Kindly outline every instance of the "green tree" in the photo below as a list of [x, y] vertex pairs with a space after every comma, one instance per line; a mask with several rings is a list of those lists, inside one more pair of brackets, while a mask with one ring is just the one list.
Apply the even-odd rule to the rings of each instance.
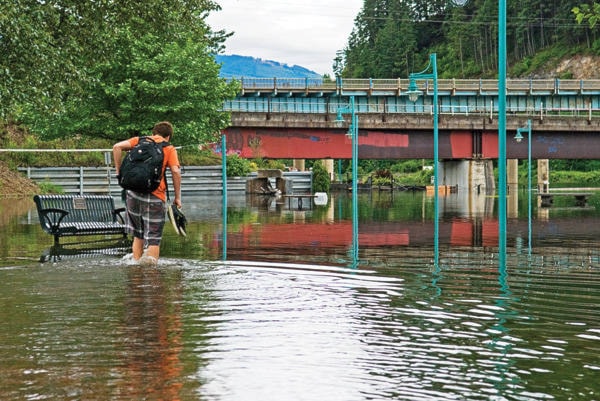
[[[438, 65], [444, 65], [440, 70], [440, 76], [446, 78], [451, 78], [458, 77], [463, 78], [480, 75], [481, 71], [481, 63], [476, 62], [480, 54], [477, 50], [477, 41], [480, 40], [482, 28], [490, 24], [481, 22], [481, 16], [476, 14], [477, 4], [472, 0], [463, 7], [456, 6], [449, 9], [443, 33], [445, 40], [440, 43], [436, 48], [438, 55]], [[490, 21], [496, 16], [490, 16]]]
[[157, 120], [170, 120], [176, 129], [175, 142], [180, 143], [203, 143], [216, 141], [220, 130], [229, 124], [229, 115], [219, 111], [224, 99], [234, 97], [237, 91], [237, 84], [233, 81], [228, 83], [218, 77], [218, 66], [204, 43], [195, 42], [192, 38], [184, 38], [180, 41], [164, 44], [151, 32], [138, 39], [133, 38], [129, 29], [116, 34], [116, 38], [121, 44], [114, 54], [113, 59], [96, 65], [90, 70], [98, 79], [90, 82], [80, 94], [71, 96], [63, 103], [62, 110], [49, 118], [30, 109], [26, 120], [34, 131], [42, 134], [46, 138], [54, 138], [69, 134], [81, 133], [116, 140], [139, 134], [150, 129]]
[[[205, 21], [208, 13], [220, 9], [212, 0], [175, 0], [168, 2], [149, 0], [142, 5], [135, 0], [82, 2], [78, 0], [56, 0], [49, 2], [19, 0], [0, 3], [0, 46], [3, 56], [0, 60], [0, 118], [22, 120], [43, 131], [48, 136], [75, 134], [94, 135], [101, 131], [96, 124], [111, 136], [119, 136], [125, 132], [131, 133], [134, 126], [139, 130], [145, 129], [149, 121], [172, 116], [179, 131], [190, 139], [198, 140], [220, 130], [228, 116], [215, 113], [212, 107], [231, 95], [236, 86], [218, 81], [218, 67], [209, 55], [219, 51], [228, 33], [213, 32]], [[150, 107], [142, 104], [147, 96], [163, 93]], [[190, 99], [184, 100], [181, 93], [189, 90]], [[163, 74], [164, 82], [158, 82], [158, 74]], [[194, 78], [202, 82], [192, 85]], [[204, 91], [201, 102], [197, 98]], [[213, 83], [216, 87], [207, 90]]]
[[600, 3], [595, 2], [591, 4], [582, 4], [578, 6], [572, 8], [572, 11], [575, 15], [576, 21], [580, 24], [586, 22], [589, 24], [590, 28], [594, 28], [600, 19]]
[[377, 34], [382, 25], [382, 18], [385, 18], [387, 12], [385, 6], [386, 1], [382, 0], [365, 0], [363, 7], [355, 19], [355, 25], [349, 37], [348, 44], [344, 50], [345, 56], [345, 63], [343, 76], [348, 77], [368, 77], [373, 76], [374, 65], [374, 61], [378, 56], [374, 48]]
[[19, 104], [27, 102], [33, 102], [55, 92], [56, 87], [67, 81], [73, 70], [72, 64], [66, 59], [58, 69], [61, 53], [69, 47], [65, 42], [60, 45], [52, 36], [49, 27], [50, 22], [45, 16], [45, 10], [52, 10], [49, 5], [36, 2], [14, 1], [2, 1], [0, 5], [0, 68], [0, 119], [6, 119], [17, 111]]
[[412, 56], [416, 51], [416, 39], [414, 29], [414, 25], [403, 18], [409, 11], [407, 6], [402, 2], [397, 2], [390, 5], [390, 12], [375, 39], [375, 50], [378, 56], [374, 61], [372, 77], [377, 78], [384, 78], [406, 76], [410, 73]]
[[[355, 25], [344, 51], [345, 58], [344, 77], [365, 78], [389, 78], [404, 77], [427, 62], [428, 53], [437, 52], [441, 76], [447, 78], [461, 77], [468, 78], [495, 77], [497, 69], [498, 35], [498, 0], [470, 0], [464, 6], [455, 5], [449, 0], [365, 0], [363, 7], [355, 20]], [[518, 2], [509, 2], [507, 10], [507, 48], [510, 64], [538, 54], [543, 50], [554, 47], [562, 48], [571, 51], [586, 46], [594, 50], [600, 47], [599, 43], [594, 43], [595, 34], [589, 27], [572, 24], [574, 9], [579, 22], [588, 21], [592, 27], [600, 14], [600, 5], [594, 12], [594, 6], [582, 6], [574, 8], [581, 0], [522, 0]], [[522, 72], [532, 72], [522, 68]]]

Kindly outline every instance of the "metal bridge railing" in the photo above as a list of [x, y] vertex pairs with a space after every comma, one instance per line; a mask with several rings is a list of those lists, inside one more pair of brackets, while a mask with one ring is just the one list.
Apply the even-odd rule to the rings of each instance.
[[373, 81], [371, 85], [373, 90], [379, 90], [394, 91], [400, 89], [398, 88], [405, 89], [408, 87], [408, 79], [378, 79]]
[[[336, 114], [339, 108], [347, 106], [346, 102], [328, 101], [322, 97], [311, 102], [301, 102], [290, 100], [281, 100], [277, 101], [267, 100], [261, 102], [256, 100], [258, 98], [238, 98], [238, 99], [225, 102], [222, 110], [227, 112], [250, 113], [281, 113], [304, 114]], [[560, 116], [565, 117], [578, 117], [585, 116], [590, 117], [600, 115], [600, 108], [585, 104], [575, 105], [568, 107], [559, 107], [547, 106], [540, 102], [534, 105], [528, 102], [522, 105], [511, 105], [507, 106], [507, 112], [516, 115]], [[415, 103], [408, 101], [403, 103], [395, 103], [391, 104], [374, 102], [357, 103], [356, 109], [359, 114], [433, 114], [433, 104]], [[465, 115], [498, 115], [498, 105], [494, 101], [484, 104], [473, 105], [465, 104], [440, 104], [438, 111], [440, 115], [450, 115], [454, 116]]]
[[[321, 92], [335, 92], [339, 93], [357, 91], [370, 92], [380, 90], [393, 91], [399, 94], [405, 92], [408, 87], [408, 79], [339, 78], [335, 80], [319, 78], [249, 78], [243, 77], [238, 79], [242, 87], [242, 93], [269, 92]], [[526, 92], [537, 93], [559, 94], [563, 92], [574, 93], [600, 93], [600, 79], [583, 80], [569, 79], [507, 79], [507, 92], [517, 94]], [[438, 87], [441, 92], [455, 94], [468, 93], [482, 94], [491, 93], [497, 93], [498, 83], [496, 79], [438, 79]], [[432, 89], [433, 85], [431, 80], [418, 82], [422, 90]]]
[[[339, 108], [347, 105], [343, 102], [329, 102], [323, 99], [309, 103], [303, 103], [291, 101], [265, 102], [261, 103], [251, 99], [242, 99], [224, 102], [223, 111], [242, 113], [278, 113], [301, 114], [336, 114]], [[517, 116], [536, 116], [541, 117], [545, 116], [576, 117], [585, 117], [590, 120], [595, 116], [600, 116], [600, 108], [589, 105], [576, 105], [569, 107], [552, 107], [541, 103], [533, 105], [529, 104], [507, 106], [507, 113]], [[357, 113], [362, 114], [433, 114], [433, 105], [429, 104], [407, 102], [403, 103], [389, 104], [374, 102], [356, 104]], [[438, 110], [439, 115], [460, 116], [480, 115], [492, 117], [498, 115], [498, 105], [493, 102], [477, 105], [459, 104], [440, 104]]]

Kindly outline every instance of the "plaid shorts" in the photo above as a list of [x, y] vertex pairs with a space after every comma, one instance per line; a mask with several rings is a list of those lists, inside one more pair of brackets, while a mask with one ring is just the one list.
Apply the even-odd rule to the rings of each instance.
[[145, 239], [146, 245], [160, 245], [163, 230], [165, 222], [165, 202], [151, 194], [145, 194], [132, 191], [127, 191], [126, 205], [127, 209], [126, 218], [127, 233], [137, 238]]

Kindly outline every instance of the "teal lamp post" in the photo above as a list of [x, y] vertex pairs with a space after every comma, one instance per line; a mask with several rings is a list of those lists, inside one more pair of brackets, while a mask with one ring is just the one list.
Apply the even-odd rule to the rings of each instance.
[[222, 258], [224, 261], [227, 260], [227, 190], [227, 165], [226, 136], [223, 132], [221, 140], [222, 162], [222, 223], [223, 227], [222, 242]]
[[514, 138], [519, 144], [523, 139], [522, 133], [527, 131], [528, 153], [528, 163], [527, 182], [528, 204], [528, 257], [531, 258], [532, 248], [532, 202], [531, 189], [532, 173], [531, 150], [531, 120], [528, 119], [526, 127], [517, 128], [516, 134]]
[[349, 105], [345, 107], [339, 107], [337, 110], [337, 118], [335, 124], [341, 127], [345, 122], [343, 114], [351, 114], [351, 122], [348, 130], [348, 134], [351, 138], [352, 150], [352, 229], [352, 255], [353, 263], [356, 264], [358, 260], [358, 192], [357, 188], [358, 154], [358, 116], [355, 109], [355, 105], [354, 96], [350, 96], [349, 101]]
[[498, 45], [498, 176], [499, 195], [498, 208], [499, 227], [498, 229], [499, 261], [500, 267], [505, 266], [506, 262], [507, 214], [507, 188], [506, 165], [506, 63], [507, 59], [506, 44], [506, 0], [499, 0], [499, 9], [498, 16], [499, 20]]
[[410, 101], [415, 102], [422, 93], [417, 87], [416, 80], [422, 80], [433, 79], [433, 102], [432, 106], [433, 112], [434, 160], [434, 221], [434, 263], [437, 268], [439, 260], [439, 222], [438, 218], [439, 212], [439, 191], [438, 187], [439, 179], [438, 165], [439, 155], [438, 115], [438, 85], [437, 62], [436, 53], [432, 53], [430, 57], [429, 65], [422, 72], [409, 74], [409, 87], [407, 93]]

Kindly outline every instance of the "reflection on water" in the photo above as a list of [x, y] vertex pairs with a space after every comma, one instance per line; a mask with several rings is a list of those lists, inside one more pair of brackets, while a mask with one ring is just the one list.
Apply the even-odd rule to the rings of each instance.
[[373, 194], [361, 196], [359, 233], [360, 265], [348, 268], [351, 229], [348, 196], [332, 197], [330, 207], [299, 210], [271, 203], [251, 205], [230, 203], [227, 235], [228, 261], [222, 261], [222, 217], [214, 209], [222, 200], [200, 200], [186, 213], [191, 222], [186, 240], [165, 229], [164, 257], [156, 270], [128, 266], [113, 254], [68, 254], [55, 263], [39, 263], [39, 256], [52, 242], [26, 212], [3, 224], [2, 247], [10, 250], [1, 255], [0, 318], [0, 399], [123, 400], [490, 400], [597, 399], [600, 388], [597, 377], [600, 366], [600, 262], [598, 258], [598, 214], [593, 203], [587, 208], [558, 207], [535, 214], [532, 258], [527, 257], [527, 219], [509, 218], [507, 266], [497, 266], [497, 222], [487, 200], [474, 213], [459, 206], [470, 203], [448, 198], [440, 223], [440, 264], [433, 266], [432, 202], [420, 193]]
[[143, 397], [147, 394], [155, 394], [157, 399], [177, 400], [181, 389], [180, 376], [183, 369], [179, 358], [183, 345], [183, 326], [181, 320], [181, 280], [178, 272], [171, 274], [152, 268], [148, 269], [132, 266], [128, 271], [126, 292], [124, 302], [124, 317], [121, 331], [123, 344], [122, 352], [125, 359], [122, 364], [123, 370], [121, 383], [115, 383], [115, 387], [119, 389], [119, 396], [125, 399], [134, 399]]

